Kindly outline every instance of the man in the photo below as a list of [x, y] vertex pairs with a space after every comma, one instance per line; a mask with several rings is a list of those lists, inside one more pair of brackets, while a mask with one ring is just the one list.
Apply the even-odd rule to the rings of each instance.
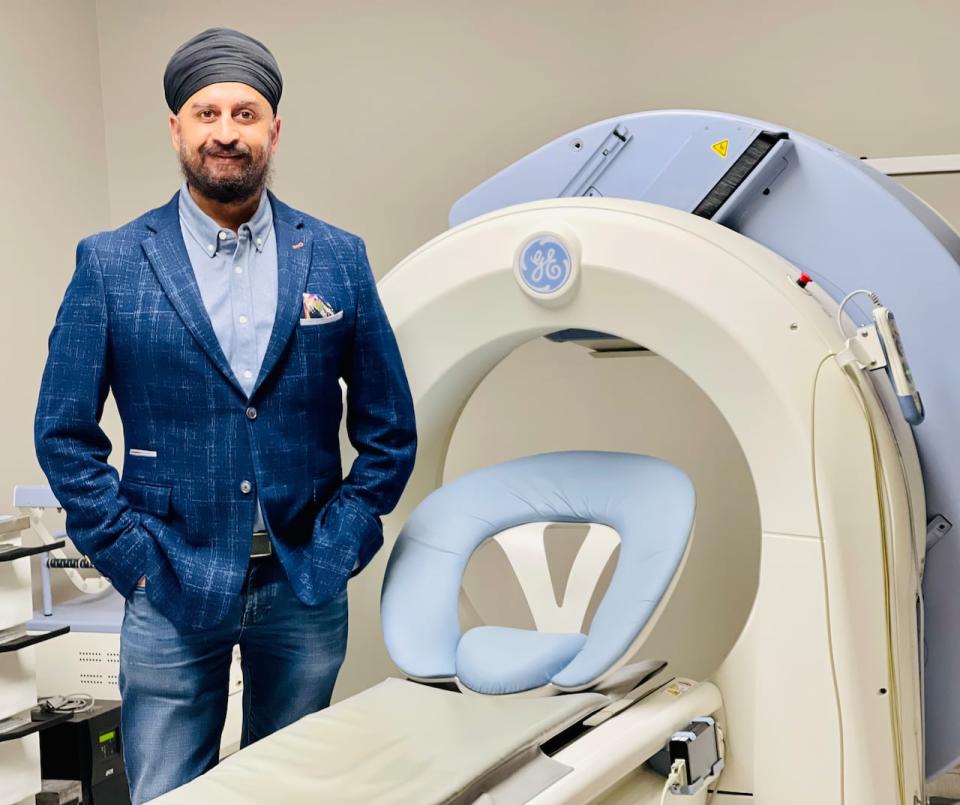
[[[395, 340], [380, 303], [361, 239], [286, 206], [265, 189], [282, 122], [276, 114], [283, 81], [274, 57], [260, 42], [235, 31], [210, 28], [176, 50], [164, 74], [171, 137], [187, 180], [171, 201], [115, 231], [86, 238], [77, 249], [77, 265], [52, 332], [36, 418], [36, 446], [42, 467], [66, 513], [72, 539], [127, 600], [121, 636], [122, 732], [133, 803], [149, 800], [214, 766], [225, 715], [232, 646], [240, 644], [244, 677], [244, 745], [328, 704], [346, 644], [346, 581], [367, 564], [382, 543], [381, 515], [393, 509], [412, 468], [416, 442], [412, 403]], [[97, 423], [111, 388], [123, 423], [126, 452], [122, 481], [107, 462], [111, 444]], [[343, 379], [347, 387], [347, 431], [359, 455], [342, 480], [339, 440]]]

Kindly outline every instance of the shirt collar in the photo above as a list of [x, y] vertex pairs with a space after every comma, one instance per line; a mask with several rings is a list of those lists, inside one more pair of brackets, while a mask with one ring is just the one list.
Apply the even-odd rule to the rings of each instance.
[[[193, 198], [185, 181], [179, 193], [179, 215], [184, 227], [204, 252], [211, 258], [216, 256], [222, 242], [233, 235], [231, 231], [220, 226], [201, 209]], [[249, 221], [240, 227], [241, 232], [247, 229], [253, 245], [259, 253], [263, 251], [273, 230], [272, 209], [267, 192], [262, 192], [260, 202], [257, 209]]]

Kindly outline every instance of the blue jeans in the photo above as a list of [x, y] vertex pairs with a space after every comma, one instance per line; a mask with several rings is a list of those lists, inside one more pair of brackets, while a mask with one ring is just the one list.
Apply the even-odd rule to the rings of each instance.
[[197, 632], [181, 631], [150, 604], [147, 591], [139, 586], [127, 601], [121, 634], [119, 682], [122, 700], [122, 738], [125, 764], [133, 805], [148, 801], [199, 776], [216, 764], [227, 705], [229, 675], [233, 646], [239, 643], [244, 681], [242, 747], [328, 705], [345, 652], [347, 636], [347, 591], [323, 607], [307, 607], [297, 599], [278, 560], [274, 556], [252, 559], [242, 590], [225, 621], [212, 630]]

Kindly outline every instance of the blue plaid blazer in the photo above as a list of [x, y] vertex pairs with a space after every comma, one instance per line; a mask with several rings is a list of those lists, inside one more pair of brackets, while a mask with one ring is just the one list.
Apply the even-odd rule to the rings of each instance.
[[[117, 230], [86, 238], [78, 245], [76, 267], [52, 331], [35, 422], [37, 458], [66, 514], [69, 537], [125, 597], [145, 575], [149, 599], [176, 624], [197, 630], [220, 623], [240, 590], [248, 564], [256, 498], [260, 500], [273, 543], [298, 598], [317, 606], [339, 595], [351, 574], [366, 565], [384, 541], [379, 517], [393, 509], [412, 470], [416, 446], [414, 411], [398, 348], [378, 296], [361, 239], [291, 208], [271, 195], [278, 252], [278, 305], [274, 328], [254, 390], [248, 399], [232, 372], [207, 316], [181, 234], [177, 195], [169, 202]], [[121, 478], [107, 462], [112, 445], [98, 424], [109, 389], [117, 401], [127, 450]], [[303, 293], [317, 293], [344, 315], [318, 326], [301, 325]], [[346, 478], [342, 478], [339, 435], [343, 401], [340, 378], [346, 382], [347, 432], [359, 454]]]

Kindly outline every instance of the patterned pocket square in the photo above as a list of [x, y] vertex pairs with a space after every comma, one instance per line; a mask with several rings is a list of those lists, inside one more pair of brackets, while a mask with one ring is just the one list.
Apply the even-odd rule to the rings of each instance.
[[335, 312], [332, 306], [318, 294], [303, 293], [303, 318], [311, 319], [314, 318], [326, 318], [332, 316]]

